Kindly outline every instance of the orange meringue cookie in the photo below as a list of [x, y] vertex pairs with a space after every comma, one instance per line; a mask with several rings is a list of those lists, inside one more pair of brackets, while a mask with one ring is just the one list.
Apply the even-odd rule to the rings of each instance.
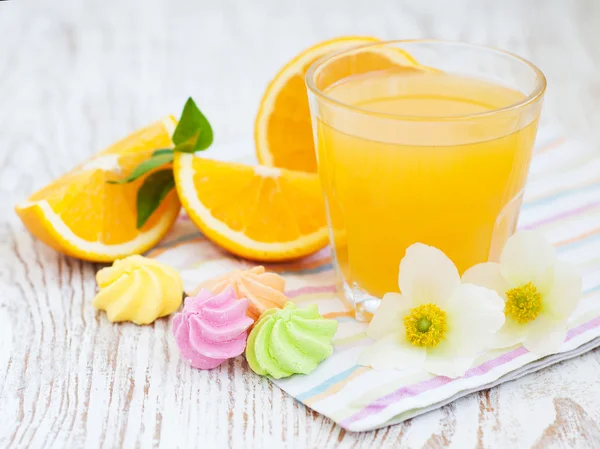
[[249, 306], [247, 310], [247, 315], [256, 321], [262, 313], [271, 308], [282, 308], [288, 299], [284, 293], [285, 285], [285, 281], [282, 277], [275, 273], [266, 272], [264, 266], [257, 266], [249, 270], [235, 270], [222, 276], [203, 282], [190, 293], [190, 296], [194, 296], [202, 289], [207, 289], [216, 294], [220, 293], [226, 290], [228, 286], [232, 286], [234, 289], [238, 298], [247, 298], [249, 302]]

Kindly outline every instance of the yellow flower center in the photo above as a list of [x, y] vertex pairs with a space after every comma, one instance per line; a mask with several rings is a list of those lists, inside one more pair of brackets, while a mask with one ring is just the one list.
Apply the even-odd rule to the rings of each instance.
[[434, 304], [425, 304], [420, 306], [413, 308], [408, 315], [404, 317], [404, 322], [406, 333], [406, 338], [411, 344], [421, 347], [435, 347], [445, 338], [445, 334], [447, 327], [446, 313]]
[[530, 282], [522, 286], [511, 289], [506, 292], [507, 301], [505, 305], [505, 313], [506, 317], [510, 318], [522, 324], [535, 320], [540, 313], [542, 304], [541, 295], [533, 284]]

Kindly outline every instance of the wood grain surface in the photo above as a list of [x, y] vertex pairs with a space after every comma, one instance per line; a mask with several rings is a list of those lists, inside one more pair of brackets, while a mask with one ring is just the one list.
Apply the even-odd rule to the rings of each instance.
[[396, 426], [354, 435], [299, 404], [264, 379], [250, 373], [241, 357], [209, 372], [193, 370], [179, 360], [166, 318], [150, 326], [113, 325], [91, 307], [98, 266], [61, 256], [30, 237], [13, 213], [14, 204], [116, 139], [169, 112], [177, 114], [188, 95], [195, 97], [215, 127], [216, 150], [227, 156], [253, 153], [252, 124], [266, 82], [286, 60], [303, 48], [325, 38], [346, 34], [376, 35], [385, 38], [437, 37], [498, 46], [529, 58], [540, 66], [550, 80], [544, 119], [597, 147], [600, 142], [600, 2], [596, 0], [475, 0], [471, 1], [315, 0], [104, 0], [0, 1], [0, 448], [243, 448], [377, 448], [381, 447], [434, 448], [600, 448], [600, 351], [596, 351], [485, 392], [468, 396], [439, 410]]

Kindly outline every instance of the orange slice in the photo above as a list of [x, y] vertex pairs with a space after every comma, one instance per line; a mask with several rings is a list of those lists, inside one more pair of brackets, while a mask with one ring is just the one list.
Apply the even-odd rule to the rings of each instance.
[[308, 100], [304, 77], [311, 64], [324, 55], [350, 47], [376, 42], [377, 38], [369, 37], [350, 36], [338, 38], [323, 42], [303, 51], [284, 66], [270, 83], [262, 99], [255, 123], [255, 135], [256, 153], [260, 163], [270, 166], [281, 167], [295, 170], [316, 172], [316, 161]]
[[190, 154], [177, 153], [174, 162], [174, 175], [178, 194], [185, 209], [192, 220], [206, 236], [222, 247], [239, 256], [260, 261], [277, 261], [293, 259], [315, 252], [328, 243], [324, 201], [319, 180], [316, 174], [291, 171], [283, 169], [261, 166], [249, 166], [236, 163], [223, 162], [200, 158]]
[[[315, 172], [317, 168], [308, 98], [305, 83], [306, 72], [312, 63], [323, 56], [349, 48], [378, 42], [377, 38], [352, 36], [338, 38], [323, 42], [302, 52], [281, 69], [269, 85], [262, 99], [255, 123], [255, 143], [258, 160], [265, 165], [310, 172]], [[399, 48], [374, 46], [369, 52], [363, 52], [340, 58], [329, 66], [319, 83], [326, 86], [349, 75], [371, 71], [402, 67], [411, 71], [424, 69], [409, 54]]]
[[141, 229], [136, 228], [137, 210], [136, 205], [137, 191], [147, 175], [129, 184], [110, 184], [106, 181], [125, 178], [141, 161], [149, 158], [154, 150], [172, 146], [171, 136], [177, 122], [173, 117], [167, 117], [134, 133], [103, 151], [29, 197], [27, 201], [17, 205], [15, 210], [29, 231], [36, 237], [56, 250], [71, 256], [90, 261], [108, 262], [133, 254], [141, 253], [153, 247], [168, 231], [176, 219], [181, 207], [175, 191], [170, 192]]

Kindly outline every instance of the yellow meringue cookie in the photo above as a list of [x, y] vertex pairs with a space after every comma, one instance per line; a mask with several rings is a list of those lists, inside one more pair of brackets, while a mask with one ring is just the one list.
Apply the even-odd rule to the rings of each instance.
[[256, 266], [249, 270], [235, 270], [222, 276], [201, 283], [190, 295], [194, 296], [202, 289], [206, 289], [211, 291], [216, 294], [223, 292], [231, 285], [234, 289], [238, 298], [247, 298], [249, 302], [249, 306], [247, 310], [247, 315], [256, 321], [264, 311], [273, 308], [282, 308], [288, 300], [284, 293], [285, 285], [285, 280], [276, 273], [266, 272], [264, 266]]
[[183, 281], [178, 271], [173, 268], [152, 259], [137, 255], [133, 255], [116, 261], [111, 267], [104, 268], [97, 273], [96, 277], [100, 290], [92, 302], [95, 308], [106, 311], [107, 317], [111, 322], [130, 321], [136, 324], [148, 324], [154, 322], [157, 318], [169, 315], [178, 309], [181, 304], [183, 296]]

